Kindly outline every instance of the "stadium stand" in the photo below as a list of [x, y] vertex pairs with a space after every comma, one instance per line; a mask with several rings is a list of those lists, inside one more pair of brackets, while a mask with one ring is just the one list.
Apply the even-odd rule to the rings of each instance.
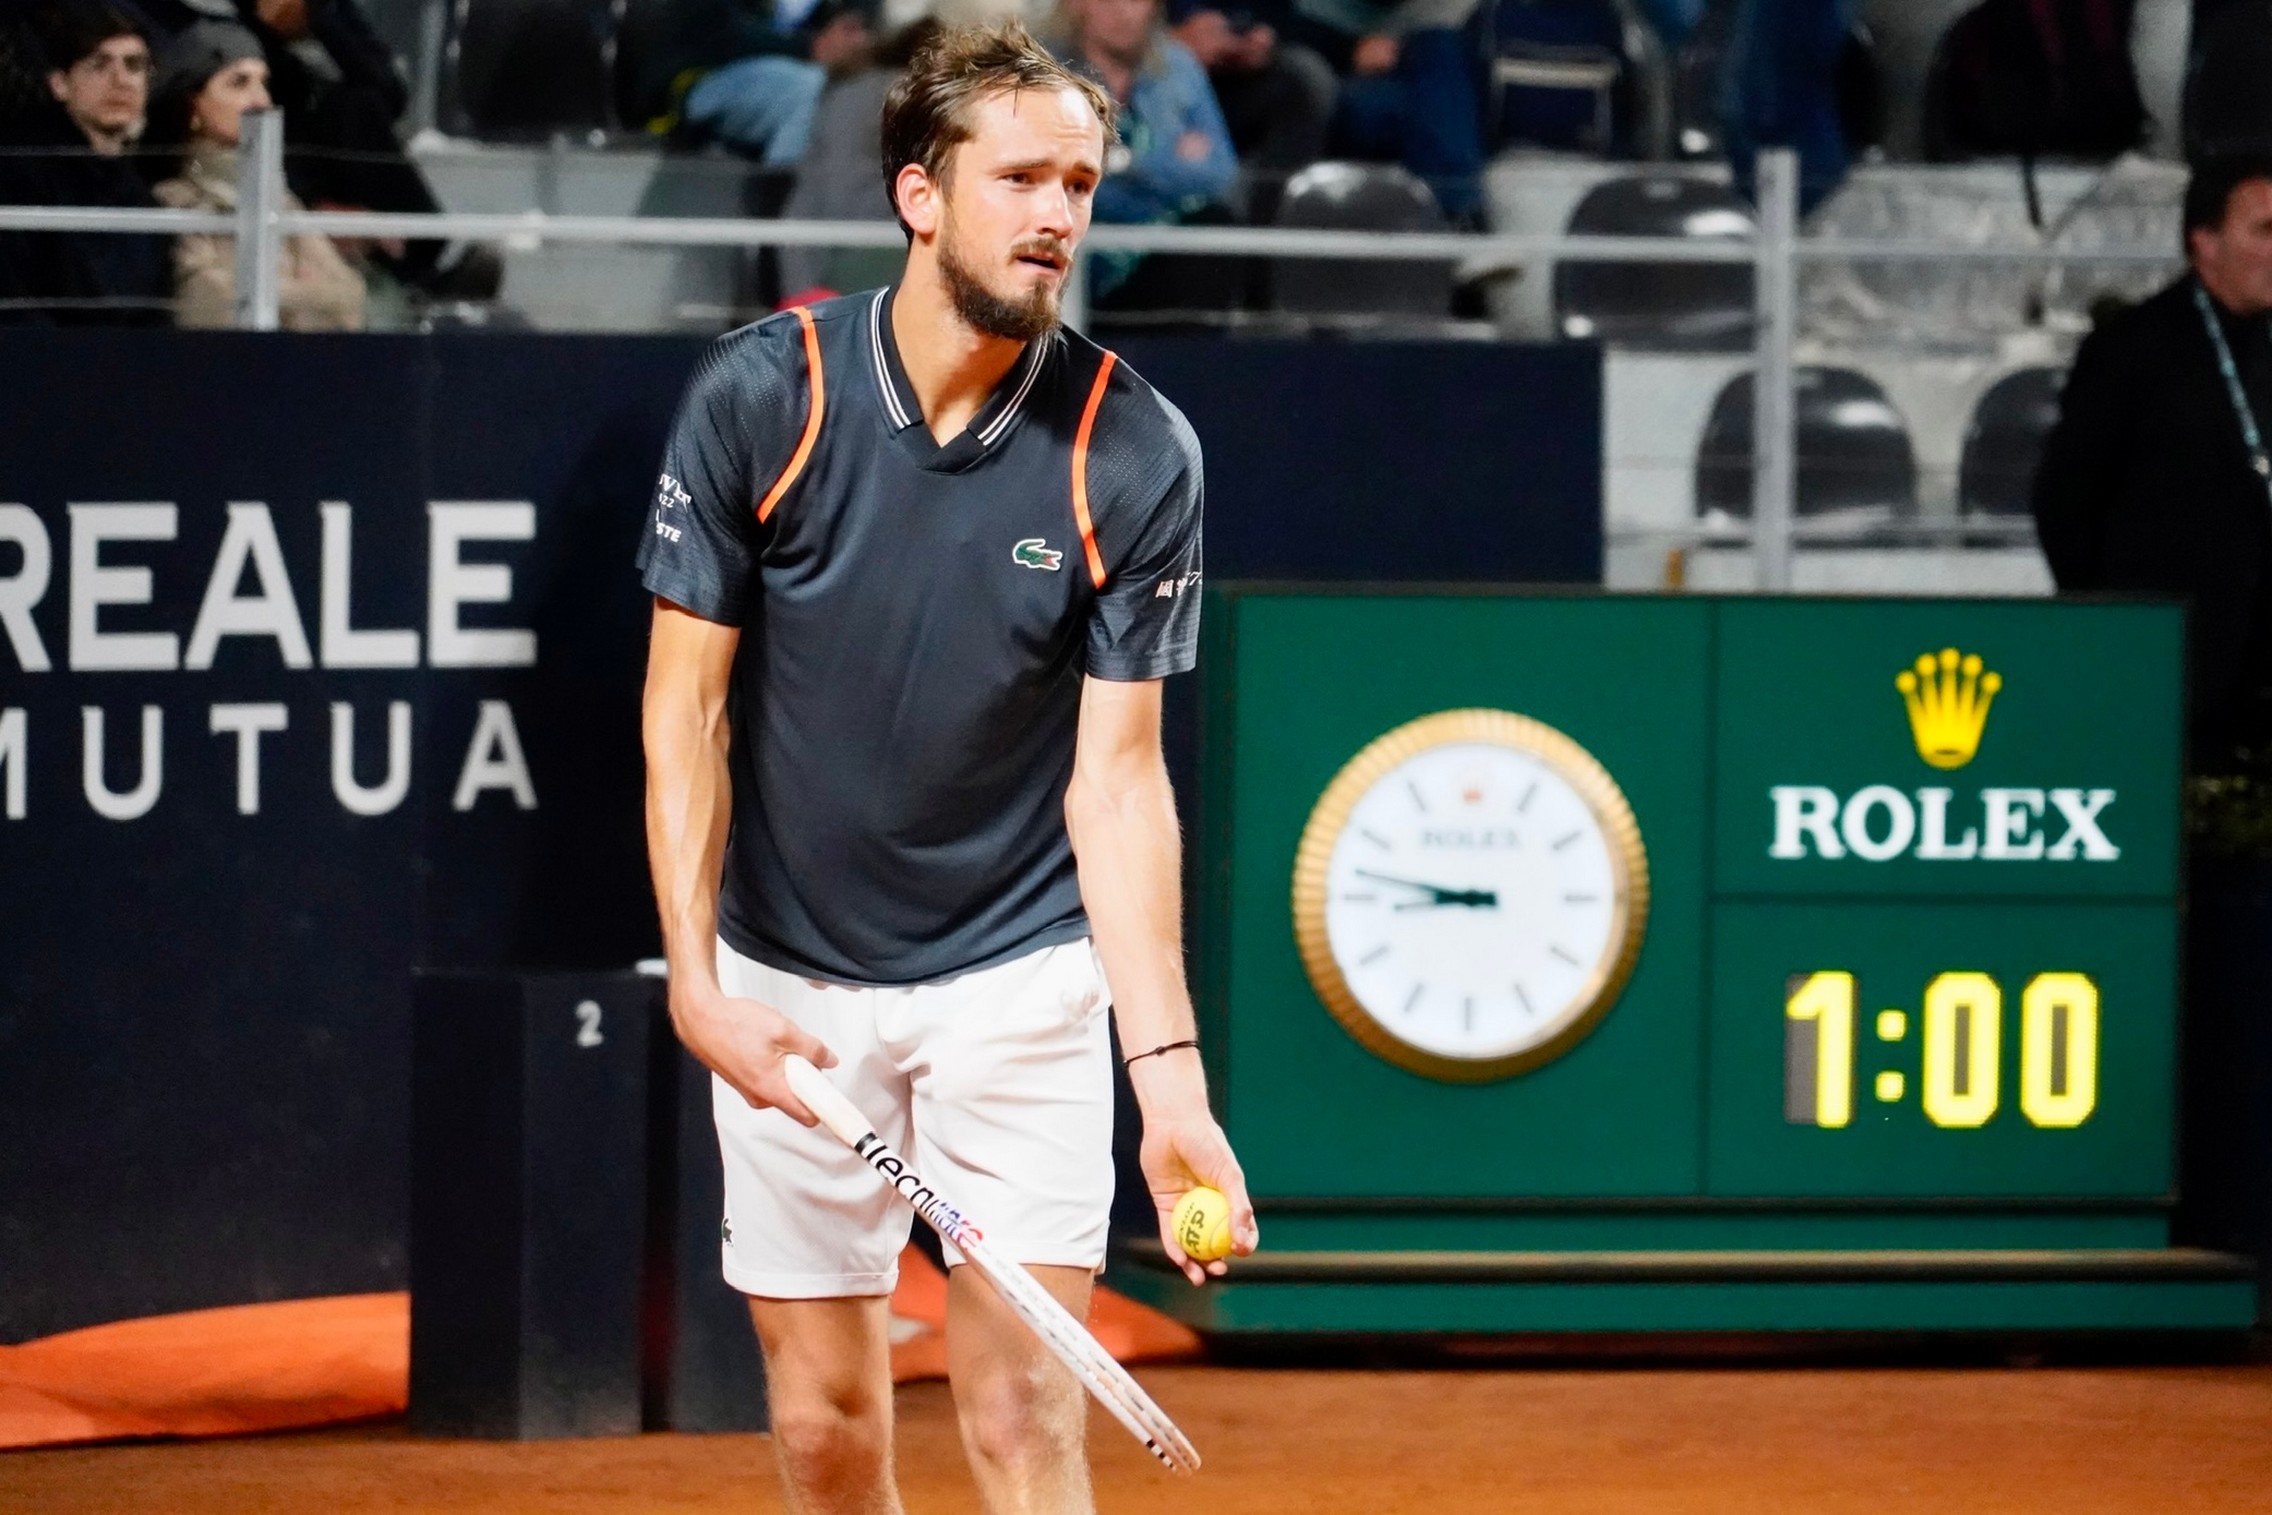
[[[1851, 369], [1805, 366], [1796, 377], [1797, 511], [1812, 536], [1867, 541], [1917, 514], [1916, 465], [1907, 423], [1875, 380]], [[1755, 401], [1753, 376], [1747, 372], [1728, 382], [1714, 404], [1696, 464], [1696, 498], [1700, 516], [1708, 523], [1749, 519], [1752, 509], [1751, 441]]]
[[1629, 148], [1632, 143], [1637, 69], [1628, 49], [1626, 17], [1608, 0], [1498, 0], [1484, 9], [1483, 30], [1491, 49], [1491, 86], [1485, 106], [1491, 141], [1610, 155]]
[[2025, 518], [2030, 512], [2030, 488], [2045, 440], [2057, 419], [2064, 371], [2046, 367], [2026, 367], [2002, 377], [1980, 398], [1966, 432], [1959, 469], [1958, 502], [1963, 514]]
[[[1279, 310], [1307, 315], [1374, 315], [1442, 318], [1450, 312], [1451, 265], [1416, 261], [1388, 262], [1279, 259], [1272, 270], [1275, 304]], [[1327, 162], [1311, 166], [1289, 180], [1276, 220], [1283, 227], [1347, 230], [1442, 231], [1445, 217], [1424, 182], [1395, 165]]]
[[575, 0], [453, 0], [441, 87], [448, 129], [486, 140], [541, 140], [556, 133], [602, 131], [612, 122], [612, 16]]
[[[1553, 275], [1556, 326], [1562, 335], [1649, 348], [1736, 350], [1749, 345], [1754, 322], [1753, 274], [1748, 267], [1734, 265], [1573, 262], [1560, 263]], [[1741, 240], [1757, 232], [1749, 207], [1724, 186], [1682, 175], [1645, 173], [1608, 181], [1590, 190], [1572, 215], [1568, 229], [1572, 235], [1614, 235]]]

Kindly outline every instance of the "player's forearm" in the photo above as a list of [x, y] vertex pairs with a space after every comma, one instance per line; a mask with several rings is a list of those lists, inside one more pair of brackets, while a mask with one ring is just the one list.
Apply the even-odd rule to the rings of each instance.
[[650, 688], [643, 723], [648, 772], [645, 812], [650, 864], [674, 994], [672, 999], [675, 1016], [684, 996], [699, 997], [716, 992], [715, 938], [718, 891], [730, 815], [729, 739], [724, 704]]
[[[1086, 911], [1111, 990], [1124, 1055], [1194, 1037], [1194, 1016], [1182, 959], [1180, 835], [1165, 765], [1100, 781], [1077, 777], [1068, 795], [1067, 814]], [[1206, 1103], [1200, 1060], [1188, 1050], [1136, 1062], [1129, 1071], [1137, 1096], [1147, 1113], [1187, 1102]]]

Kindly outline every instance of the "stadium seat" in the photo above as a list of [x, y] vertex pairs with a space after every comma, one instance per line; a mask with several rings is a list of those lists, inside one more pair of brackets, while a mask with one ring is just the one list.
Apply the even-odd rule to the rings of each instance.
[[[1452, 286], [1451, 263], [1280, 258], [1271, 270], [1275, 304], [1279, 310], [1306, 315], [1368, 314], [1443, 317], [1449, 314]], [[1292, 228], [1379, 231], [1443, 231], [1446, 221], [1428, 186], [1400, 166], [1330, 161], [1311, 165], [1288, 181], [1276, 218], [1278, 226]]]
[[1885, 151], [1896, 161], [1909, 161], [1918, 155], [1921, 132], [1921, 106], [1933, 54], [1945, 29], [1979, 0], [1859, 0], [1858, 20], [1869, 29], [1877, 53], [1886, 112]]
[[1994, 383], [1976, 405], [1962, 446], [1958, 484], [1959, 510], [1968, 515], [2023, 517], [2030, 515], [2030, 494], [2045, 439], [2057, 420], [2065, 373], [2058, 368], [2039, 367], [2017, 370]]
[[525, 140], [607, 129], [611, 122], [613, 15], [607, 6], [582, 0], [454, 0], [444, 66], [445, 119], [451, 132], [492, 140]]
[[[1748, 266], [1731, 264], [1564, 262], [1554, 270], [1555, 327], [1563, 336], [1629, 346], [1685, 350], [1741, 350], [1750, 344], [1754, 319], [1753, 272]], [[1588, 192], [1571, 215], [1570, 234], [1738, 239], [1753, 235], [1757, 227], [1749, 208], [1726, 187], [1676, 174], [1654, 173], [1607, 181]]]
[[[1916, 465], [1906, 423], [1877, 382], [1854, 370], [1806, 366], [1796, 371], [1796, 512], [1812, 537], [1857, 542], [1885, 535], [1884, 527], [1916, 516]], [[1730, 380], [1716, 399], [1707, 421], [1697, 461], [1695, 497], [1698, 517], [1706, 522], [1748, 519], [1752, 512], [1752, 443], [1755, 378], [1748, 371]]]
[[1632, 76], [1623, 14], [1611, 0], [1491, 0], [1483, 25], [1492, 52], [1488, 60], [1491, 83], [1486, 109], [1492, 139], [1501, 145], [1515, 144], [1607, 154], [1621, 150], [1632, 133], [1619, 129], [1632, 121]]

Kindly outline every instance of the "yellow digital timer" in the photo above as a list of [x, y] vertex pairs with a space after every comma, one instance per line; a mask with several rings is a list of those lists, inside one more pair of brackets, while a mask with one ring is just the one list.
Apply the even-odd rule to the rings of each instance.
[[[1925, 1116], [1934, 1126], [1954, 1130], [1980, 1129], [1997, 1116], [2002, 1097], [2005, 1032], [2005, 991], [1993, 976], [1978, 971], [1948, 971], [1933, 977], [1923, 994], [1918, 1077], [1914, 1086], [1903, 1069], [1877, 1072], [1870, 1091], [1881, 1104], [1896, 1105], [1914, 1092]], [[2026, 982], [2019, 996], [2019, 1105], [2026, 1120], [2039, 1129], [2074, 1129], [2089, 1120], [2097, 1105], [2100, 992], [2096, 981], [2081, 972], [2040, 972]], [[1844, 1129], [1854, 1120], [1858, 981], [1852, 972], [1828, 970], [1793, 976], [1785, 998], [1785, 1116], [1790, 1124]], [[1911, 1017], [1905, 1009], [1887, 1007], [1873, 1018], [1876, 1040], [1897, 1046], [1910, 1040]]]

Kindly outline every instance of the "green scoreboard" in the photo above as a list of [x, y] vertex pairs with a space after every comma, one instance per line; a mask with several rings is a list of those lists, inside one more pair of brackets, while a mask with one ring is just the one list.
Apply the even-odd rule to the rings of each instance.
[[2226, 1328], [2254, 1319], [2248, 1260], [2172, 1247], [2182, 619], [2166, 604], [1658, 597], [1234, 585], [1210, 591], [1203, 687], [1194, 978], [1215, 1094], [1261, 1209], [1264, 1250], [1205, 1291], [1188, 1290], [1139, 1242], [1114, 1282], [1212, 1331], [1342, 1331]]

